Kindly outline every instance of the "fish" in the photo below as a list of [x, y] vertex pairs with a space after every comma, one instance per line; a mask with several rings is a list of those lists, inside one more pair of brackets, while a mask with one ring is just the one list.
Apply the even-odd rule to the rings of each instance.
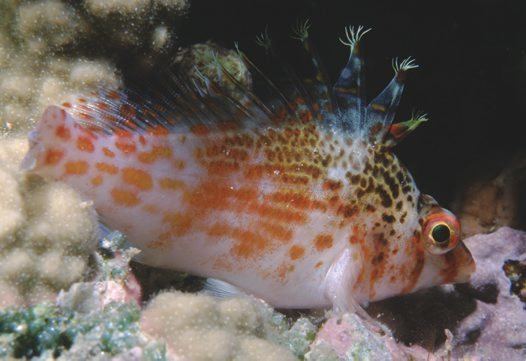
[[[275, 92], [275, 100], [263, 101], [251, 90], [241, 84], [219, 63], [217, 70], [245, 96], [238, 100], [222, 90], [220, 84], [204, 76], [199, 85], [174, 72], [168, 77], [169, 89], [145, 94], [125, 89], [100, 89], [59, 105], [48, 106], [29, 138], [30, 147], [22, 165], [28, 172], [67, 183], [92, 202], [104, 224], [125, 234], [129, 242], [141, 250], [137, 261], [156, 267], [173, 269], [220, 280], [281, 308], [324, 308], [351, 309], [355, 306], [441, 284], [467, 282], [475, 269], [475, 262], [460, 238], [460, 224], [456, 217], [430, 196], [420, 192], [408, 170], [393, 153], [393, 147], [428, 118], [423, 115], [393, 124], [408, 72], [417, 66], [412, 58], [393, 61], [394, 77], [380, 94], [368, 103], [365, 98], [364, 63], [360, 48], [362, 37], [369, 29], [348, 27], [341, 42], [350, 49], [348, 60], [332, 89], [325, 83], [326, 77], [308, 36], [308, 26], [306, 22], [296, 30], [297, 38], [311, 57], [315, 76], [286, 93], [265, 76], [267, 87]], [[255, 73], [262, 73], [241, 51], [243, 59]]]

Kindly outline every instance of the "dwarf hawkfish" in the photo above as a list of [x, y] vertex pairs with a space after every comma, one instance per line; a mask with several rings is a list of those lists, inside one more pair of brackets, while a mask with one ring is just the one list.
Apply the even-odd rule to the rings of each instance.
[[[92, 202], [105, 225], [124, 232], [131, 244], [140, 249], [139, 261], [154, 266], [173, 269], [223, 281], [281, 308], [310, 308], [334, 306], [342, 309], [440, 284], [467, 281], [475, 266], [471, 255], [460, 239], [460, 225], [453, 214], [439, 206], [432, 197], [419, 192], [411, 175], [392, 153], [392, 148], [426, 118], [414, 117], [408, 121], [392, 124], [408, 71], [416, 66], [413, 60], [393, 61], [394, 77], [384, 90], [367, 105], [364, 94], [364, 67], [360, 49], [364, 28], [346, 28], [346, 39], [340, 40], [351, 49], [349, 59], [332, 89], [324, 84], [325, 77], [308, 36], [308, 26], [306, 22], [295, 32], [304, 49], [312, 52], [312, 64], [317, 76], [286, 94], [265, 77], [269, 88], [277, 94], [273, 102], [265, 102], [241, 84], [219, 63], [218, 70], [245, 95], [240, 101], [224, 91], [219, 84], [203, 76], [203, 86], [184, 79], [183, 75], [171, 74], [171, 89], [146, 96], [138, 91], [101, 89], [58, 106], [49, 106], [30, 136], [30, 148], [22, 166], [42, 176], [67, 182]], [[243, 60], [261, 74], [260, 70], [240, 51]]]

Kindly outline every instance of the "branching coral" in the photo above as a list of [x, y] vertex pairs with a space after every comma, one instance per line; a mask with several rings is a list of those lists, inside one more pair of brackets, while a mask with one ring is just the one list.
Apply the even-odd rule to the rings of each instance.
[[69, 287], [73, 283], [80, 280], [87, 268], [88, 257], [96, 247], [98, 230], [95, 213], [90, 203], [83, 200], [74, 190], [62, 183], [47, 183], [40, 179], [26, 177], [17, 170], [19, 162], [27, 147], [26, 142], [18, 139], [0, 140], [0, 218], [0, 294], [0, 308], [11, 305], [30, 304], [53, 298], [58, 290]]

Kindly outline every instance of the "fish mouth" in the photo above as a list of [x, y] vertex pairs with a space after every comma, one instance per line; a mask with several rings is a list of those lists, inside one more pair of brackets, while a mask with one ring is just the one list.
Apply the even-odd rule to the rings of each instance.
[[455, 262], [457, 266], [457, 273], [453, 283], [465, 283], [470, 281], [472, 275], [476, 270], [476, 264], [469, 249], [465, 245], [463, 242], [460, 242], [456, 248], [452, 251]]

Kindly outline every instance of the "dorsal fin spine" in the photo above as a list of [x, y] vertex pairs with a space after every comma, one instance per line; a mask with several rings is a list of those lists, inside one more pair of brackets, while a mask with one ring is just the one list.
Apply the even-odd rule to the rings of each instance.
[[322, 65], [321, 59], [316, 50], [309, 37], [309, 30], [311, 26], [309, 18], [304, 21], [298, 21], [295, 27], [292, 28], [293, 33], [291, 37], [301, 42], [304, 49], [310, 56], [311, 62], [316, 72], [314, 79], [317, 86], [321, 87], [321, 94], [326, 104], [324, 104], [326, 111], [332, 112], [335, 105], [330, 91], [329, 90], [329, 77]]
[[372, 134], [373, 138], [373, 142], [378, 143], [383, 142], [385, 137], [392, 123], [403, 92], [406, 72], [419, 67], [411, 56], [399, 62], [397, 58], [393, 59], [392, 66], [395, 74], [393, 78], [382, 92], [370, 102], [366, 109], [367, 124], [366, 126]]
[[365, 89], [363, 60], [360, 53], [359, 45], [363, 36], [371, 30], [370, 28], [366, 29], [362, 26], [355, 28], [350, 26], [345, 28], [346, 41], [340, 38], [340, 42], [350, 48], [350, 52], [348, 61], [333, 88], [336, 103], [341, 113], [346, 113], [347, 120], [343, 124], [346, 131], [350, 132], [354, 131], [353, 126], [356, 125], [359, 129], [363, 129], [365, 124]]

